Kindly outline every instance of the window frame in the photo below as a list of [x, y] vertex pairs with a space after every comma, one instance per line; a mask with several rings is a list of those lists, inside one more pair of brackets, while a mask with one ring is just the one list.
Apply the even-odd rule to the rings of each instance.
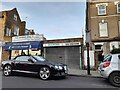
[[5, 30], [5, 35], [6, 37], [10, 37], [11, 35], [11, 29], [7, 27]]
[[[99, 25], [99, 37], [104, 38], [105, 36], [105, 38], [109, 36], [108, 29], [108, 23], [107, 22], [103, 23], [100, 22]], [[101, 27], [102, 24], [106, 24], [106, 27], [104, 29], [106, 28], [106, 33], [108, 34], [104, 35], [101, 35], [101, 29], [102, 25]], [[105, 31], [104, 30], [104, 32], [105, 32]]]
[[20, 30], [18, 26], [14, 26], [14, 36], [19, 36]]
[[119, 26], [118, 24], [119, 28], [119, 30], [118, 30], [120, 34], [120, 19], [118, 22]]
[[15, 14], [14, 15], [14, 20], [17, 21], [18, 16]]
[[[105, 4], [99, 4], [101, 5], [98, 5], [97, 9], [98, 7], [98, 15], [106, 15], [107, 13], [107, 9], [106, 11], [107, 7]], [[101, 11], [105, 11], [105, 13], [100, 13], [100, 7], [99, 9], [100, 6], [103, 5], [105, 8], [101, 10]]]
[[120, 7], [118, 7], [120, 4], [119, 2], [117, 5], [117, 13], [120, 13]]

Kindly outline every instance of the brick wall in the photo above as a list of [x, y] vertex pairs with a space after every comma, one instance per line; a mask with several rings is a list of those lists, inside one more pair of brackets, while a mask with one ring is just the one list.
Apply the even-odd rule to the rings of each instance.
[[[2, 26], [2, 28], [0, 28], [1, 30], [0, 29], [0, 34], [3, 39], [1, 40], [4, 42], [11, 42], [12, 40], [12, 36], [14, 36], [14, 26], [17, 26], [19, 29], [19, 35], [24, 35], [25, 33], [25, 25], [26, 25], [25, 21], [21, 21], [21, 20], [18, 13], [16, 8], [13, 9], [8, 11], [3, 11], [2, 14], [4, 17], [5, 18], [0, 18], [0, 26]], [[10, 52], [8, 51], [4, 51], [3, 49], [2, 54], [2, 60], [10, 59], [9, 58]], [[11, 30], [11, 36], [5, 36], [5, 30], [6, 28], [10, 28]], [[17, 17], [17, 21], [14, 20], [14, 13]]]

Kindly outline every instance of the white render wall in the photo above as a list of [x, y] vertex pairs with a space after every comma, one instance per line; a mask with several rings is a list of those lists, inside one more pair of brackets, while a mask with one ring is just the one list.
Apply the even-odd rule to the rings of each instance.
[[[90, 66], [91, 68], [95, 66], [95, 62], [94, 53], [93, 49], [92, 52], [90, 49], [89, 54], [90, 62]], [[87, 67], [87, 51], [85, 49], [84, 54], [84, 66]]]

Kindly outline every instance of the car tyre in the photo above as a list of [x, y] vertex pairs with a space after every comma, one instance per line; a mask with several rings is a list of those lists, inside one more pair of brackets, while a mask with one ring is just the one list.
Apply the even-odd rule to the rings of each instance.
[[111, 74], [110, 74], [109, 78], [109, 82], [113, 85], [119, 87], [120, 87], [120, 73], [119, 72], [115, 72]]
[[51, 72], [49, 68], [47, 67], [42, 67], [39, 72], [39, 76], [42, 80], [46, 80], [50, 78], [51, 74]]
[[6, 76], [10, 76], [12, 73], [12, 67], [9, 65], [5, 65], [3, 69], [3, 75]]

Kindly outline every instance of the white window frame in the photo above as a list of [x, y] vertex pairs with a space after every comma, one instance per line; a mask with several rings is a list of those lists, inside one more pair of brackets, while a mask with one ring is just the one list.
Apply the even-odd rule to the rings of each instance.
[[120, 21], [118, 22], [119, 26], [119, 35], [120, 33]]
[[[106, 15], [106, 4], [102, 4], [101, 4], [97, 6], [98, 10], [98, 15]], [[103, 5], [105, 8], [101, 10], [100, 10], [99, 6], [100, 8], [101, 5]], [[104, 11], [104, 13], [100, 13], [100, 11]]]
[[120, 13], [120, 7], [118, 7], [120, 4], [119, 2], [117, 5], [117, 13]]
[[[99, 36], [102, 37], [108, 37], [108, 23], [99, 23]], [[104, 25], [106, 26], [103, 26]]]
[[14, 20], [17, 21], [17, 16], [18, 15], [14, 14]]
[[5, 36], [11, 36], [11, 29], [10, 28], [6, 28]]
[[19, 27], [15, 26], [14, 27], [14, 34], [15, 36], [19, 36]]

